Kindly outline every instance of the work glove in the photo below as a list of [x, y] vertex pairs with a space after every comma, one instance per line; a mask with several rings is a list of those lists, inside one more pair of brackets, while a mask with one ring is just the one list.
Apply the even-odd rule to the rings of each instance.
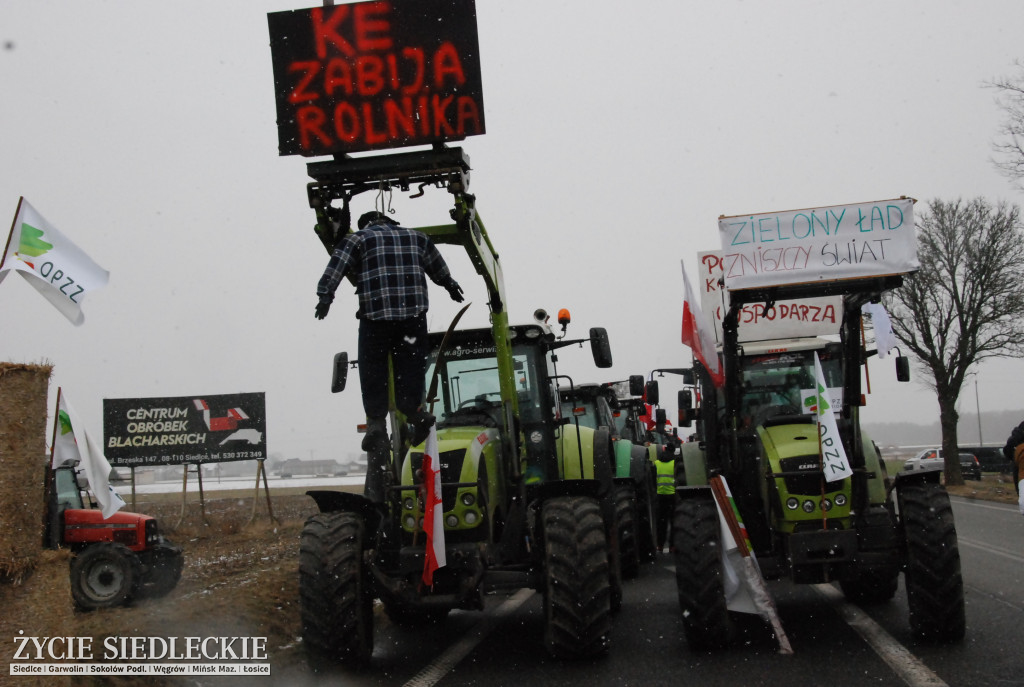
[[456, 302], [462, 303], [464, 299], [463, 291], [460, 285], [456, 282], [453, 281], [446, 287], [449, 293], [451, 298]]
[[316, 319], [320, 320], [324, 319], [327, 315], [331, 304], [327, 302], [321, 302], [317, 304], [315, 311], [315, 315]]

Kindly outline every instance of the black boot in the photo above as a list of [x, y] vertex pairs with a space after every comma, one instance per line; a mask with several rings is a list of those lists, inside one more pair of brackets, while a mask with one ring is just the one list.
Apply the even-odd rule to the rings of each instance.
[[386, 446], [388, 442], [385, 419], [383, 418], [369, 418], [367, 421], [367, 430], [361, 444], [362, 450], [369, 452], [376, 449], [382, 445]]
[[407, 417], [407, 426], [406, 435], [409, 439], [411, 445], [418, 445], [424, 442], [429, 434], [430, 428], [434, 425], [436, 418], [431, 414], [423, 410], [418, 410]]

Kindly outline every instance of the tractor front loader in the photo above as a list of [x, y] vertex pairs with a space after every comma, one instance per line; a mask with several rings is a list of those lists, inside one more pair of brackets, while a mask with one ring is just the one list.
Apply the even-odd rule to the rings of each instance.
[[[364, 665], [373, 653], [373, 601], [379, 598], [391, 619], [404, 623], [440, 622], [451, 609], [482, 609], [486, 591], [537, 588], [544, 596], [544, 644], [554, 656], [590, 656], [607, 650], [618, 581], [614, 520], [611, 435], [607, 430], [576, 431], [557, 416], [559, 376], [554, 367], [556, 349], [589, 341], [597, 367], [610, 367], [611, 355], [605, 330], [594, 327], [587, 339], [569, 341], [557, 338], [543, 316], [530, 324], [509, 326], [501, 264], [468, 190], [470, 161], [461, 149], [435, 146], [432, 150], [309, 163], [309, 200], [317, 215], [317, 231], [328, 250], [341, 235], [351, 196], [366, 190], [443, 187], [453, 196], [452, 223], [418, 228], [439, 244], [465, 249], [487, 289], [491, 327], [432, 333], [427, 404], [435, 415], [440, 467], [446, 565], [435, 570], [431, 587], [422, 582], [425, 554], [423, 445], [409, 447], [400, 414], [392, 408], [390, 446], [369, 456], [367, 489], [362, 495], [333, 491], [310, 491], [321, 511], [307, 520], [300, 541], [301, 635], [314, 660]], [[344, 389], [349, 362], [346, 354], [336, 356], [333, 391]]]

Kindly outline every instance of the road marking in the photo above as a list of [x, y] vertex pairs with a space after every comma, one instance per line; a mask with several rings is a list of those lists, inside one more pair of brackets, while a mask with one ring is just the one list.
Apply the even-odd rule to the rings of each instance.
[[1006, 512], [1013, 512], [1017, 509], [1013, 504], [989, 503], [982, 503], [976, 500], [965, 497], [953, 496], [952, 499], [955, 503], [972, 506], [979, 508], [989, 509]]
[[1024, 563], [1024, 556], [1018, 555], [1004, 549], [978, 541], [962, 537], [958, 537], [958, 544], [975, 548], [997, 555], [1005, 557], [1020, 563]]
[[902, 679], [911, 687], [948, 687], [946, 683], [930, 670], [915, 656], [898, 642], [870, 617], [856, 606], [845, 601], [842, 593], [832, 585], [823, 583], [813, 585], [814, 589], [825, 598], [833, 602], [846, 623], [851, 626], [894, 671]]
[[510, 614], [537, 592], [530, 589], [520, 589], [492, 613], [486, 614], [476, 626], [476, 632], [469, 631], [435, 660], [424, 668], [406, 683], [404, 687], [432, 687], [446, 675], [488, 635], [500, 619]]

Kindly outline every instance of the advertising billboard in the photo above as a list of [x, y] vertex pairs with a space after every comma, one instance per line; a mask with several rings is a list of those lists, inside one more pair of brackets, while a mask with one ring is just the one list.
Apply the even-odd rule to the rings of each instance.
[[267, 458], [265, 393], [258, 393], [127, 399], [104, 399], [104, 452], [111, 466], [130, 467], [208, 463]]

